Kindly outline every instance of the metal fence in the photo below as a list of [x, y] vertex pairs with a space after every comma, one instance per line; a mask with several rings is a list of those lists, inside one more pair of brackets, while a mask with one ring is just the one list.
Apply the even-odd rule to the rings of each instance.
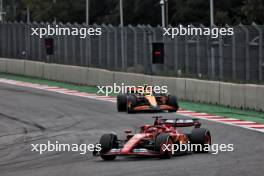
[[[94, 27], [102, 27], [102, 36], [88, 36], [84, 40], [77, 36], [53, 36], [55, 45], [54, 55], [51, 57], [47, 57], [44, 44], [44, 39], [37, 36], [31, 36], [31, 27], [46, 27], [48, 23], [34, 23], [28, 24], [15, 22], [13, 23], [4, 23], [0, 24], [0, 57], [17, 58], [47, 62], [72, 65], [101, 68], [112, 70], [143, 73], [167, 76], [186, 77], [237, 82], [258, 83], [263, 83], [264, 79], [263, 36], [264, 26], [253, 24], [249, 26], [241, 25], [234, 27], [234, 36], [221, 36], [217, 39], [213, 39], [209, 36], [179, 36], [173, 39], [169, 37], [164, 37], [162, 27], [140, 26], [115, 27], [110, 25], [94, 25], [90, 26], [75, 24], [57, 24], [61, 27], [73, 28]], [[151, 47], [152, 42], [165, 42], [165, 63], [162, 65], [153, 65]]]

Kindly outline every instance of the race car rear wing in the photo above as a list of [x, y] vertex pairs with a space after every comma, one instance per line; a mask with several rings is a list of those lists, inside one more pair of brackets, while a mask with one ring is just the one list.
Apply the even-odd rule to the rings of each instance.
[[193, 127], [198, 128], [202, 125], [201, 124], [198, 120], [199, 119], [162, 119], [162, 123], [166, 123], [164, 124], [168, 123], [171, 124], [175, 127], [186, 127], [195, 126]]

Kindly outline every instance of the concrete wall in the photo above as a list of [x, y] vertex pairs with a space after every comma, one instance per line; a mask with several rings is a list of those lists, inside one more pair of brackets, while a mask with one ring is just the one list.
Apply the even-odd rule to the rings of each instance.
[[10, 73], [35, 77], [64, 82], [86, 85], [90, 85], [94, 86], [99, 85], [112, 85], [115, 83], [120, 86], [123, 82], [126, 85], [134, 85], [136, 86], [146, 84], [157, 86], [167, 86], [169, 93], [175, 95], [180, 99], [215, 104], [219, 104], [232, 107], [245, 108], [264, 111], [264, 85], [242, 84], [237, 84], [214, 81], [209, 81], [193, 79], [179, 78], [155, 76], [120, 72], [116, 72], [100, 69], [54, 64], [50, 64], [30, 61], [0, 58], [0, 72]]
[[259, 110], [264, 111], [264, 98], [263, 100], [264, 96], [264, 87], [263, 89], [264, 86], [257, 86], [257, 96], [256, 100], [257, 102], [257, 106], [256, 110]]
[[24, 73], [26, 76], [30, 76], [39, 78], [43, 78], [44, 67], [44, 63], [31, 61], [24, 61]]
[[6, 72], [6, 60], [1, 58], [0, 59], [0, 72]]
[[43, 69], [43, 78], [49, 80], [57, 80], [57, 65], [55, 64], [44, 64]]
[[152, 81], [150, 80], [152, 79], [151, 76], [149, 76], [141, 74], [126, 73], [122, 72], [114, 72], [114, 80], [117, 85], [121, 85], [123, 83], [126, 85], [142, 86], [144, 84], [151, 84]]
[[114, 81], [114, 72], [112, 72], [107, 70], [91, 68], [88, 68], [87, 85], [89, 85], [96, 86], [96, 85], [100, 86], [113, 85]]
[[[251, 104], [246, 103], [246, 97], [248, 98], [253, 96], [256, 92], [254, 92], [254, 89], [249, 89], [250, 87], [250, 85], [244, 84], [240, 84], [224, 83], [220, 83], [220, 100], [219, 104], [220, 104], [233, 107], [242, 108], [254, 108], [254, 104], [249, 103]], [[251, 91], [247, 93], [247, 97], [246, 94], [246, 88]]]
[[6, 67], [6, 72], [8, 73], [19, 74], [24, 75], [25, 67], [25, 61], [23, 60], [8, 59], [5, 61]]
[[220, 100], [219, 94], [220, 89], [219, 82], [213, 81], [198, 80], [192, 79], [186, 79], [186, 99], [193, 101], [200, 102], [215, 104], [218, 104]]
[[87, 80], [86, 80], [88, 72], [87, 68], [78, 67], [76, 66], [72, 66], [56, 65], [57, 72], [56, 75], [57, 75], [56, 78], [57, 81], [61, 81], [69, 83], [73, 83], [78, 84], [85, 85], [87, 84]]
[[[258, 100], [259, 101], [258, 99], [258, 95], [259, 96], [257, 91], [259, 86], [250, 84], [246, 86], [245, 87], [245, 102], [244, 102], [246, 107], [252, 107], [252, 109], [261, 109], [257, 107], [259, 107]], [[260, 103], [261, 106], [261, 102], [261, 100], [259, 103]], [[263, 103], [264, 101], [262, 99], [262, 101]], [[262, 97], [263, 99], [263, 94], [264, 95], [263, 93]], [[259, 92], [260, 94], [262, 93], [260, 92]]]

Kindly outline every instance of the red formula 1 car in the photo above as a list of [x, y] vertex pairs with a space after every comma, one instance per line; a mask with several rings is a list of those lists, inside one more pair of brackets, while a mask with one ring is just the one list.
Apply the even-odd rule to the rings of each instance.
[[[163, 119], [160, 117], [155, 117], [155, 121], [153, 125], [145, 125], [140, 128], [140, 132], [136, 134], [132, 134], [130, 129], [126, 131], [127, 134], [125, 139], [119, 140], [117, 136], [113, 133], [109, 134], [104, 134], [100, 139], [101, 151], [92, 153], [95, 156], [100, 156], [104, 160], [114, 160], [118, 156], [154, 156], [162, 158], [168, 158], [182, 151], [176, 151], [174, 147], [176, 145], [187, 145], [194, 144], [197, 146], [194, 151], [189, 152], [208, 152], [205, 147], [211, 146], [211, 136], [209, 130], [204, 128], [200, 128], [201, 124], [197, 119]], [[178, 129], [178, 127], [188, 127], [193, 126], [194, 128], [188, 133], [181, 133]]]
[[175, 96], [166, 94], [158, 94], [146, 91], [147, 92], [142, 93], [142, 91], [138, 91], [138, 89], [135, 89], [129, 93], [117, 95], [117, 108], [119, 112], [123, 112], [126, 111], [129, 113], [133, 113], [137, 111], [157, 111], [168, 110], [168, 112], [176, 112], [179, 108], [178, 104], [177, 99]]

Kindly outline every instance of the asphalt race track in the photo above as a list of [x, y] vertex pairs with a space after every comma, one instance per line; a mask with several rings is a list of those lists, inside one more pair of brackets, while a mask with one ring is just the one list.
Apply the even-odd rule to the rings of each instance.
[[[115, 161], [105, 162], [98, 158], [93, 157], [90, 152], [83, 156], [76, 152], [54, 152], [46, 153], [41, 155], [31, 151], [31, 143], [47, 143], [48, 140], [53, 141], [60, 141], [60, 143], [96, 143], [102, 134], [114, 131], [122, 135], [124, 130], [153, 122], [152, 118], [153, 114], [134, 114], [118, 113], [114, 103], [66, 95], [28, 88], [12, 86], [7, 84], [0, 83], [0, 176], [113, 176], [125, 175], [132, 176], [143, 176], [147, 175], [156, 176], [166, 175], [170, 176], [181, 175], [187, 176], [191, 175], [200, 176], [234, 176], [238, 175], [263, 176], [264, 170], [264, 134], [259, 132], [252, 131], [238, 127], [230, 126], [214, 122], [202, 121], [204, 127], [210, 129], [213, 139], [213, 143], [222, 144], [234, 144], [234, 152], [222, 152], [216, 155], [210, 154], [194, 154], [175, 157], [169, 160], [164, 160], [153, 158], [119, 158]], [[166, 113], [158, 114], [153, 115], [162, 115], [165, 117], [172, 117], [176, 115]]]

